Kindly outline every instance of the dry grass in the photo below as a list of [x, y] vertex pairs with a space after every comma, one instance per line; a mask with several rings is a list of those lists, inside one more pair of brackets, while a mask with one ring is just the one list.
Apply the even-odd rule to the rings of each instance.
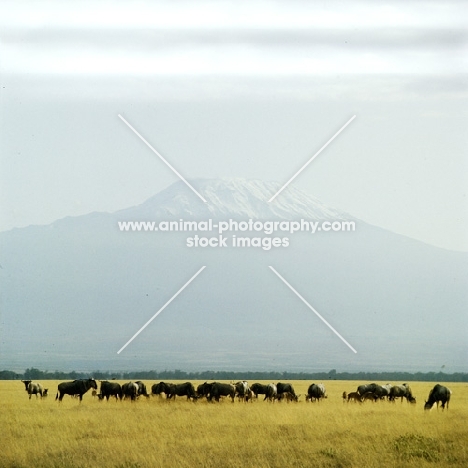
[[[287, 466], [342, 467], [468, 467], [468, 384], [446, 384], [454, 391], [449, 410], [424, 412], [423, 405], [433, 383], [412, 383], [411, 387], [418, 400], [417, 404], [377, 402], [343, 404], [341, 396], [343, 390], [354, 391], [358, 382], [326, 381], [329, 398], [321, 403], [304, 403], [304, 395], [310, 382], [294, 382], [296, 390], [302, 397], [299, 403], [268, 403], [260, 400], [252, 403], [209, 403], [204, 400], [193, 403], [180, 398], [175, 402], [156, 397], [135, 402], [99, 402], [88, 393], [81, 404], [67, 395], [61, 404], [54, 401], [57, 382], [43, 382], [51, 394], [47, 399], [29, 401], [22, 382], [16, 381], [0, 381], [2, 436], [0, 467], [119, 467], [123, 468], [150, 467], [283, 467]], [[146, 381], [149, 388], [153, 382]]]

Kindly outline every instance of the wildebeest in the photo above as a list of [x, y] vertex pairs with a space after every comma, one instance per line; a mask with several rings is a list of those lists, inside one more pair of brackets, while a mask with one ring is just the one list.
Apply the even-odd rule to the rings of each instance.
[[210, 394], [213, 383], [204, 382], [203, 384], [198, 385], [196, 392], [198, 398], [203, 397], [204, 397], [208, 398]]
[[352, 392], [347, 395], [347, 399], [348, 403], [352, 400], [356, 402], [362, 403], [362, 396], [357, 392]]
[[363, 384], [357, 387], [357, 392], [362, 396], [366, 393], [371, 392], [373, 393], [377, 390], [375, 389], [379, 386], [375, 383], [370, 383], [372, 384]]
[[267, 385], [267, 387], [264, 400], [264, 402], [267, 398], [270, 402], [275, 400], [277, 397], [278, 396], [277, 387], [275, 384], [271, 383]]
[[151, 394], [153, 395], [157, 395], [161, 396], [161, 393], [165, 393], [166, 387], [166, 383], [164, 382], [158, 382], [160, 383], [153, 384], [151, 388]]
[[391, 385], [387, 384], [386, 386], [382, 386], [375, 383], [375, 387], [372, 393], [375, 395], [376, 399], [384, 399], [384, 398], [389, 396], [389, 392], [391, 388]]
[[33, 396], [31, 395], [36, 394], [36, 400], [39, 394], [42, 397], [46, 395], [46, 393], [42, 385], [39, 383], [34, 382], [30, 380], [22, 380], [25, 386], [25, 389], [29, 396], [29, 400]]
[[266, 394], [268, 385], [266, 385], [258, 383], [254, 383], [250, 388], [254, 393], [257, 399], [259, 394], [265, 395]]
[[294, 390], [293, 386], [289, 383], [282, 383], [278, 382], [276, 386], [279, 399], [281, 399], [281, 395], [284, 393], [288, 393], [292, 395], [294, 400], [298, 402], [298, 398]]
[[389, 383], [382, 385], [383, 393], [382, 397], [380, 398], [387, 397], [388, 399], [390, 392], [390, 391], [393, 385]]
[[387, 396], [389, 396], [389, 392], [390, 388], [388, 383], [385, 387], [375, 383], [367, 384], [361, 385], [357, 388], [359, 394], [363, 397], [363, 401], [366, 400], [371, 400], [375, 401], [379, 399], [383, 399]]
[[325, 398], [327, 398], [325, 387], [323, 384], [318, 384], [312, 383], [308, 388], [308, 389], [306, 397], [306, 401], [310, 401], [312, 402], [316, 400], [320, 401], [320, 399]]
[[121, 388], [122, 388], [122, 392], [123, 396], [124, 399], [128, 397], [132, 400], [130, 401], [135, 401], [138, 396], [139, 388], [138, 384], [134, 382], [128, 382], [124, 384], [123, 384]]
[[235, 386], [231, 384], [228, 384], [216, 382], [212, 384], [212, 385], [209, 397], [208, 399], [211, 401], [215, 398], [215, 401], [219, 402], [221, 396], [227, 396], [231, 397], [233, 403], [234, 402], [236, 391]]
[[87, 379], [82, 379], [76, 380], [69, 382], [63, 382], [58, 385], [58, 391], [56, 395], [56, 400], [62, 401], [64, 394], [73, 395], [78, 395], [81, 403], [83, 395], [91, 388], [97, 389], [97, 382], [92, 378]]
[[197, 396], [194, 386], [191, 382], [186, 382], [179, 384], [167, 384], [167, 389], [163, 392], [165, 392], [168, 398], [175, 399], [176, 396], [186, 396], [188, 401], [189, 399], [196, 400]]
[[111, 396], [114, 396], [118, 400], [123, 398], [123, 394], [121, 385], [118, 382], [101, 381], [100, 392], [101, 393], [97, 396], [101, 399], [105, 399], [104, 398], [108, 401]]
[[365, 393], [361, 396], [361, 401], [363, 402], [369, 400], [375, 402], [379, 399], [378, 395], [375, 393], [370, 391]]
[[394, 402], [396, 398], [401, 398], [402, 402], [405, 397], [409, 403], [414, 403], [416, 402], [416, 400], [413, 396], [410, 388], [408, 384], [404, 383], [405, 384], [394, 386], [392, 386], [389, 393], [389, 400]]
[[138, 386], [137, 396], [144, 396], [148, 398], [149, 398], [149, 396], [147, 392], [146, 385], [141, 381], [137, 381], [135, 382]]
[[236, 393], [237, 397], [241, 400], [241, 399], [245, 401], [248, 395], [248, 393], [250, 389], [249, 385], [247, 381], [240, 381], [234, 384], [236, 388]]
[[248, 402], [248, 401], [252, 402], [255, 397], [255, 393], [249, 388], [249, 389], [246, 395], [245, 396], [245, 401]]
[[450, 389], [446, 387], [439, 384], [436, 384], [430, 392], [428, 398], [429, 399], [425, 402], [424, 409], [429, 411], [436, 402], [438, 410], [439, 402], [441, 402], [442, 409], [444, 409], [446, 403], [448, 410], [450, 398], [452, 393]]

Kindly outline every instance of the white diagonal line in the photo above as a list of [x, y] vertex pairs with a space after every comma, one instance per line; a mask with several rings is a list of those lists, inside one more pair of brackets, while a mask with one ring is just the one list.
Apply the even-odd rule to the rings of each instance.
[[206, 266], [201, 267], [196, 274], [192, 276], [192, 278], [181, 287], [157, 312], [134, 334], [131, 339], [127, 341], [127, 343], [116, 353], [119, 354], [149, 325], [168, 305], [188, 286], [206, 267]]
[[331, 330], [351, 349], [354, 353], [358, 353], [357, 352], [340, 333], [321, 316], [303, 297], [284, 279], [272, 266], [268, 266], [287, 286], [306, 304], [329, 328]]
[[177, 176], [204, 202], [207, 203], [205, 199], [186, 179], [165, 159], [145, 138], [125, 119], [122, 115], [118, 114], [118, 116], [138, 137], [158, 156]]
[[292, 182], [317, 156], [333, 141], [348, 125], [356, 118], [355, 114], [345, 125], [341, 127], [341, 129], [337, 132], [335, 134], [331, 139], [329, 139], [327, 143], [321, 147], [319, 151], [318, 151], [298, 170], [281, 188], [276, 194], [272, 196], [268, 202], [272, 201]]

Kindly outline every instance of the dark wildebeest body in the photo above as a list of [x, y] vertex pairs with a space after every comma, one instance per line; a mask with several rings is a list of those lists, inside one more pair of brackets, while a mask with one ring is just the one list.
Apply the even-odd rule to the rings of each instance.
[[266, 385], [258, 383], [255, 383], [250, 387], [257, 399], [259, 394], [265, 395], [266, 394], [268, 385]]
[[283, 392], [284, 393], [288, 393], [293, 397], [292, 399], [298, 402], [298, 398], [294, 390], [293, 386], [289, 383], [277, 383], [276, 387], [277, 389], [278, 399], [282, 399]]
[[236, 391], [235, 386], [231, 384], [228, 384], [216, 382], [212, 384], [212, 386], [208, 400], [212, 401], [213, 397], [219, 403], [221, 396], [227, 396], [231, 397], [233, 403], [234, 402]]
[[447, 408], [448, 410], [451, 394], [451, 390], [446, 387], [439, 384], [436, 384], [430, 392], [428, 398], [428, 399], [425, 403], [424, 409], [429, 411], [436, 402], [438, 410], [439, 402], [441, 402], [442, 409], [445, 409], [445, 404], [447, 404]]
[[376, 384], [373, 394], [379, 399], [383, 399], [388, 396], [389, 396], [389, 390], [387, 387]]
[[208, 398], [210, 394], [213, 383], [204, 382], [203, 384], [198, 385], [196, 392], [198, 398], [203, 397], [204, 397]]
[[64, 394], [73, 395], [78, 395], [81, 403], [83, 395], [91, 388], [97, 389], [97, 385], [95, 379], [89, 378], [91, 379], [83, 379], [77, 380], [70, 382], [63, 382], [58, 385], [58, 391], [56, 395], [56, 400], [62, 401]]
[[410, 387], [406, 384], [401, 384], [403, 385], [399, 385], [391, 387], [389, 394], [389, 400], [394, 402], [396, 398], [401, 398], [402, 402], [405, 397], [409, 403], [414, 403], [416, 402], [416, 400], [413, 396]]
[[320, 401], [323, 398], [327, 398], [326, 393], [325, 386], [322, 384], [316, 384], [314, 383], [309, 386], [308, 391], [306, 397], [306, 401], [310, 401], [312, 402], [316, 400]]
[[166, 384], [166, 388], [165, 392], [168, 398], [173, 398], [174, 400], [176, 396], [186, 396], [188, 401], [191, 398], [196, 401], [197, 397], [194, 386], [191, 382], [186, 382], [179, 384]]
[[167, 393], [165, 392], [166, 388], [166, 383], [162, 382], [158, 382], [160, 383], [153, 384], [151, 388], [151, 391], [152, 395], [161, 395], [161, 393]]
[[123, 396], [121, 384], [117, 383], [118, 382], [101, 381], [100, 394], [100, 399], [102, 399], [107, 398], [107, 402], [111, 396], [115, 396], [116, 400], [121, 400]]
[[376, 390], [378, 386], [376, 383], [372, 383], [370, 384], [364, 384], [357, 387], [357, 392], [362, 396], [366, 393], [370, 392], [374, 393]]
[[38, 383], [34, 382], [30, 380], [22, 380], [25, 386], [25, 389], [29, 396], [29, 400], [33, 396], [31, 395], [36, 394], [36, 400], [39, 394], [41, 397], [46, 396], [46, 393], [42, 385]]
[[128, 397], [132, 400], [130, 401], [135, 401], [138, 396], [139, 386], [134, 382], [129, 382], [122, 385], [122, 389], [123, 399]]
[[271, 383], [267, 385], [267, 387], [264, 400], [264, 402], [267, 398], [270, 402], [275, 400], [278, 396], [277, 387], [275, 384]]

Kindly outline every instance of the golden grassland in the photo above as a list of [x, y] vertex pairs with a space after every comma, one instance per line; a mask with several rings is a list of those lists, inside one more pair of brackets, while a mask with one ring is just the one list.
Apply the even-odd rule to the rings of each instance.
[[[435, 383], [414, 382], [410, 384], [418, 404], [380, 402], [342, 403], [342, 391], [354, 391], [361, 382], [341, 381], [325, 382], [329, 397], [321, 402], [307, 403], [303, 399], [310, 381], [293, 381], [297, 393], [303, 395], [297, 403], [255, 401], [251, 403], [230, 402], [210, 403], [205, 400], [190, 402], [180, 396], [173, 402], [160, 397], [142, 398], [135, 402], [99, 401], [88, 392], [81, 403], [67, 395], [61, 404], [54, 400], [58, 381], [41, 381], [51, 394], [46, 398], [29, 400], [21, 381], [0, 381], [2, 436], [0, 446], [0, 467], [35, 467], [118, 467], [122, 468], [151, 467], [368, 467], [468, 467], [468, 383], [446, 383], [453, 393], [449, 410], [423, 411], [424, 400]], [[149, 390], [154, 382], [146, 381]]]

